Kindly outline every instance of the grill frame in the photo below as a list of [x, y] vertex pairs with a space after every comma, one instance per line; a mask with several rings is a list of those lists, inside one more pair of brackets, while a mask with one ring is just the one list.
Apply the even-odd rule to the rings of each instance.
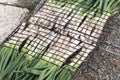
[[[76, 74], [75, 75], [81, 74], [79, 72], [87, 65], [87, 61], [92, 57], [95, 51], [99, 49], [107, 52], [111, 54], [119, 55], [119, 53], [111, 51], [106, 48], [102, 49], [104, 48], [101, 48], [101, 44], [106, 44], [106, 46], [113, 46], [111, 47], [120, 49], [120, 47], [111, 43], [107, 42], [105, 39], [105, 37], [108, 35], [105, 35], [110, 33], [109, 29], [110, 30], [112, 28], [107, 29], [109, 28], [107, 28], [103, 30], [103, 32], [100, 37], [98, 42], [95, 44], [98, 44], [94, 47], [96, 47], [90, 54], [89, 52], [89, 56], [86, 58], [87, 59], [82, 62], [82, 65], [79, 66], [78, 69], [77, 71], [76, 69]], [[20, 29], [20, 27], [23, 22], [21, 22], [21, 23], [9, 36], [5, 39], [1, 45], [5, 44], [6, 42], [10, 40], [10, 38], [16, 34]], [[45, 6], [43, 5], [45, 4], [47, 0], [42, 0], [36, 8], [31, 15], [31, 16], [35, 15], [38, 11], [39, 10], [43, 7], [41, 6]], [[27, 28], [29, 26], [27, 25], [26, 26], [23, 30]], [[27, 21], [30, 19], [25, 20]], [[25, 24], [30, 24], [28, 23], [30, 22], [27, 23]], [[93, 37], [94, 37], [94, 36], [93, 35]], [[83, 62], [84, 62], [84, 63], [83, 64]]]

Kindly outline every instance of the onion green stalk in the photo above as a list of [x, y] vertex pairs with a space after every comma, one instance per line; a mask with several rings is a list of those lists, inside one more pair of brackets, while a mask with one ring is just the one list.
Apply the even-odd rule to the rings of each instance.
[[[0, 80], [69, 80], [72, 74], [69, 70], [63, 69], [53, 64], [46, 62], [48, 61], [41, 60], [37, 58], [33, 58], [33, 57], [30, 59], [27, 57], [31, 56], [22, 52], [19, 53], [19, 51], [11, 49], [14, 47], [5, 47], [7, 46], [0, 48], [0, 58], [1, 56], [0, 63]], [[68, 66], [65, 68], [70, 69], [70, 67]]]
[[82, 10], [83, 8], [83, 13], [87, 13], [95, 11], [96, 9], [100, 10], [99, 15], [105, 14], [103, 13], [105, 12], [109, 12], [107, 13], [113, 14], [117, 13], [119, 10], [119, 6], [118, 8], [120, 1], [120, 0], [50, 0], [50, 2], [62, 3], [61, 4], [62, 6], [63, 2], [66, 6], [69, 5], [75, 5], [76, 6], [75, 9], [77, 9], [81, 4]]

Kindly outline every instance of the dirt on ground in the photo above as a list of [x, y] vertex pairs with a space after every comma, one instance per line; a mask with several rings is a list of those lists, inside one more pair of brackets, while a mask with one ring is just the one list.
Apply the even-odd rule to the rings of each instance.
[[[79, 80], [120, 80], [120, 57], [118, 53], [120, 53], [120, 50], [117, 50], [118, 54], [117, 52], [118, 55], [110, 54], [110, 53], [99, 50], [97, 50], [92, 54], [95, 54], [91, 57], [90, 58], [88, 62], [87, 60], [87, 66], [83, 69], [80, 70], [81, 74], [78, 79]], [[107, 27], [111, 29], [112, 30], [108, 30], [111, 32], [107, 34], [107, 37], [105, 37], [105, 40], [109, 42], [114, 45], [116, 45], [120, 47], [120, 13], [119, 13], [115, 15], [110, 18], [106, 24], [106, 28]], [[101, 47], [105, 45], [104, 42], [101, 46]], [[111, 51], [116, 51], [115, 48]]]
[[33, 10], [35, 7], [41, 0], [18, 0], [17, 4], [23, 7], [25, 7], [31, 10]]

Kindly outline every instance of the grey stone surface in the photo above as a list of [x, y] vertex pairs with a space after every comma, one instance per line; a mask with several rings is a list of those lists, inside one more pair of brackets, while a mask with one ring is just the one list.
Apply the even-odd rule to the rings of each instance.
[[18, 3], [17, 2], [17, 0], [0, 0], [0, 3], [12, 4]]
[[0, 42], [2, 42], [15, 28], [19, 25], [21, 20], [23, 20], [23, 19], [27, 14], [29, 11], [28, 10], [24, 8], [20, 8], [12, 6], [7, 6], [0, 4]]
[[18, 0], [17, 4], [23, 7], [26, 7], [30, 9], [32, 9], [42, 0]]
[[32, 9], [42, 0], [0, 0], [0, 3], [8, 4], [17, 6], [24, 7]]

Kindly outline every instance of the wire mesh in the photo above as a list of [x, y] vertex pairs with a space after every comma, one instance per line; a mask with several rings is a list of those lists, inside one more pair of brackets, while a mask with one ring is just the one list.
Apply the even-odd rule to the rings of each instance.
[[[73, 2], [69, 2], [69, 6], [61, 5], [60, 3], [62, 2], [60, 1], [56, 2], [52, 2], [49, 0], [47, 2], [44, 0], [43, 1], [39, 6], [38, 4], [39, 9], [35, 13], [27, 22], [23, 22], [20, 26], [16, 28], [12, 34], [5, 40], [4, 45], [6, 46], [15, 45], [14, 49], [19, 49], [19, 51], [22, 51], [27, 50], [29, 55], [42, 59], [59, 66], [69, 65], [74, 69], [80, 68], [83, 63], [84, 62], [89, 59], [89, 55], [102, 43], [106, 44], [105, 48], [99, 48], [107, 52], [120, 55], [119, 54], [120, 46], [114, 45], [113, 44], [106, 41], [102, 38], [100, 37], [105, 37], [104, 33], [110, 33], [104, 29], [104, 26], [106, 22], [109, 17], [109, 13], [104, 11], [104, 13], [100, 18], [99, 16], [95, 17], [94, 17], [97, 13], [101, 13], [100, 12], [98, 8], [98, 12], [94, 13], [95, 12], [86, 13], [82, 15], [79, 14], [85, 11], [82, 8], [84, 7], [80, 6], [78, 10], [74, 10], [76, 6]], [[119, 49], [113, 52], [111, 48], [114, 48]], [[62, 1], [63, 2], [67, 4], [68, 2], [64, 1]], [[110, 47], [107, 46], [109, 45]], [[42, 7], [41, 5], [42, 3]]]

